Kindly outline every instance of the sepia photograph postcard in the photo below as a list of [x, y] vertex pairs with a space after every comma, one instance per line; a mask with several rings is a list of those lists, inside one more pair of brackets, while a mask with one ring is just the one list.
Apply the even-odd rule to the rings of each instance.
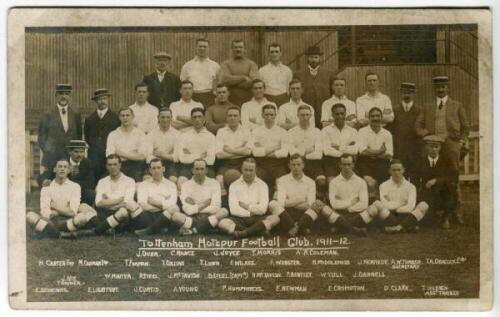
[[493, 309], [493, 200], [492, 14], [487, 8], [369, 9], [300, 8], [200, 8], [11, 7], [7, 15], [8, 222], [8, 295], [13, 309], [91, 310], [468, 311], [483, 311]]

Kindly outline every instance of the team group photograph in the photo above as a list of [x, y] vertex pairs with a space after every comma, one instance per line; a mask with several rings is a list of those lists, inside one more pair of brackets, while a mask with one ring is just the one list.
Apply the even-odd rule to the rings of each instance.
[[[325, 59], [333, 53], [314, 43], [299, 51], [304, 61], [299, 70], [283, 61], [284, 43], [277, 40], [265, 45], [260, 65], [247, 54], [248, 41], [234, 36], [230, 41], [216, 44], [213, 38], [201, 37], [191, 40], [191, 59], [177, 60], [173, 51], [157, 50], [148, 55], [152, 69], [126, 88], [134, 99], [125, 104], [113, 104], [116, 92], [108, 87], [98, 86], [82, 91], [77, 78], [50, 82], [53, 104], [44, 105], [44, 111], [36, 122], [36, 143], [40, 151], [40, 167], [35, 176], [39, 200], [26, 213], [27, 230], [33, 239], [77, 239], [88, 236], [112, 236], [123, 233], [144, 237], [155, 235], [187, 236], [218, 233], [232, 239], [266, 236], [346, 235], [368, 239], [372, 236], [418, 234], [422, 228], [444, 232], [467, 225], [463, 213], [478, 211], [463, 210], [460, 181], [461, 167], [466, 156], [471, 155], [469, 140], [471, 128], [470, 107], [465, 100], [456, 100], [452, 85], [455, 79], [445, 71], [417, 80], [402, 75], [388, 80], [398, 89], [398, 96], [388, 95], [381, 83], [381, 72], [364, 68], [355, 81], [324, 65]], [[94, 110], [87, 114], [82, 114], [72, 98], [76, 91], [86, 95]], [[433, 89], [424, 102], [417, 102], [415, 97], [421, 93], [420, 81], [426, 81]], [[227, 60], [212, 60], [211, 49], [217, 45], [230, 53]], [[364, 93], [348, 98], [345, 92], [352, 85], [364, 86]], [[180, 72], [173, 72], [173, 64], [180, 65]]]

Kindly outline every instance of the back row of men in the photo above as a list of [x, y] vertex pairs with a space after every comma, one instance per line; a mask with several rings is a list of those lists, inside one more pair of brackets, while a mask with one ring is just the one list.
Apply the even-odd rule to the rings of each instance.
[[[366, 182], [354, 173], [354, 155], [344, 153], [339, 160], [340, 174], [332, 179], [329, 185], [327, 202], [317, 199], [315, 182], [304, 174], [306, 160], [299, 154], [292, 154], [287, 161], [290, 172], [277, 180], [277, 192], [270, 198], [268, 185], [256, 175], [258, 164], [254, 158], [244, 158], [241, 167], [241, 177], [232, 182], [229, 188], [228, 203], [224, 208], [219, 182], [207, 176], [208, 166], [205, 160], [198, 158], [193, 162], [191, 179], [183, 183], [179, 198], [177, 186], [171, 181], [164, 177], [165, 166], [161, 159], [155, 158], [149, 162], [150, 177], [139, 183], [122, 173], [122, 160], [118, 154], [110, 154], [106, 159], [106, 167], [109, 175], [99, 180], [93, 204], [81, 203], [81, 186], [67, 177], [74, 171], [67, 159], [58, 159], [54, 170], [55, 176], [52, 182], [41, 190], [39, 213], [31, 211], [27, 213], [27, 222], [40, 237], [74, 237], [83, 230], [90, 230], [97, 235], [113, 231], [133, 230], [138, 235], [154, 234], [173, 229], [182, 234], [203, 233], [218, 230], [239, 238], [269, 233], [290, 235], [305, 234], [318, 227], [329, 227], [333, 230], [362, 236], [366, 235], [366, 227], [375, 220], [387, 232], [414, 231], [429, 210], [441, 211], [449, 216], [453, 211], [455, 199], [454, 180], [447, 169], [448, 163], [438, 157], [443, 140], [438, 136], [425, 136], [427, 156], [421, 163], [419, 175], [422, 184], [418, 197], [416, 187], [404, 178], [404, 164], [395, 158], [390, 164], [390, 178], [379, 187], [379, 199], [369, 204], [369, 195]], [[84, 149], [85, 143], [75, 140], [72, 144], [71, 159], [75, 158], [77, 150]]]

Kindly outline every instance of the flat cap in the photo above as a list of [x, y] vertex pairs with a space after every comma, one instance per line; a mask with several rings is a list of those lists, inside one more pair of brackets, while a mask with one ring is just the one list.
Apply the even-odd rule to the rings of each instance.
[[157, 59], [172, 59], [171, 55], [166, 52], [162, 51], [160, 52], [158, 52], [153, 55], [154, 58]]
[[446, 141], [443, 138], [437, 135], [428, 135], [423, 138], [423, 139], [425, 143], [443, 143]]
[[416, 90], [416, 86], [415, 83], [406, 82], [402, 82], [404, 83], [401, 83], [401, 87], [400, 88], [401, 90], [414, 91]]
[[68, 92], [72, 91], [72, 86], [69, 84], [56, 84], [55, 88], [56, 92], [63, 92], [70, 91]]
[[111, 96], [111, 94], [107, 88], [101, 88], [94, 91], [94, 95], [90, 98], [93, 100], [97, 100], [96, 99], [102, 96]]
[[69, 144], [65, 147], [68, 148], [88, 148], [88, 147], [87, 143], [83, 140], [70, 140]]
[[432, 79], [434, 85], [435, 84], [445, 84], [449, 83], [449, 77], [447, 76], [437, 76]]

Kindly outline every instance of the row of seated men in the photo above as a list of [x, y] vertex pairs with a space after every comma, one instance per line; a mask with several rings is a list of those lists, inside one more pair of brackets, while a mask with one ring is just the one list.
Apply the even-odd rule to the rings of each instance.
[[277, 179], [277, 191], [271, 194], [268, 185], [257, 176], [258, 162], [253, 158], [245, 158], [241, 165], [241, 176], [229, 185], [228, 203], [223, 207], [221, 188], [216, 180], [207, 176], [208, 168], [207, 162], [200, 158], [195, 159], [192, 168], [192, 178], [182, 184], [179, 198], [177, 185], [163, 176], [166, 169], [162, 160], [155, 158], [149, 162], [149, 177], [139, 183], [122, 173], [122, 162], [119, 155], [111, 154], [106, 159], [106, 168], [109, 175], [99, 180], [95, 192], [95, 208], [89, 204], [81, 202], [81, 186], [67, 178], [73, 171], [67, 158], [58, 160], [54, 169], [55, 177], [48, 186], [42, 188], [40, 199], [40, 213], [28, 212], [27, 221], [39, 236], [58, 237], [75, 237], [80, 230], [89, 229], [96, 235], [118, 230], [133, 230], [138, 235], [159, 233], [173, 226], [182, 234], [204, 233], [217, 230], [238, 238], [270, 233], [276, 233], [294, 236], [298, 234], [309, 234], [315, 223], [322, 223], [343, 233], [364, 236], [368, 225], [376, 219], [386, 232], [414, 231], [429, 210], [436, 212], [453, 213], [456, 201], [455, 178], [449, 172], [448, 163], [439, 154], [444, 140], [438, 136], [431, 135], [425, 138], [427, 155], [419, 163], [419, 190], [404, 177], [404, 164], [396, 158], [389, 163], [389, 178], [380, 185], [378, 199], [370, 201], [366, 182], [354, 172], [355, 158], [352, 154], [342, 154], [339, 161], [340, 174], [333, 178], [328, 185], [328, 197], [323, 200], [317, 199], [315, 182], [303, 173], [308, 163], [301, 154], [293, 154], [287, 159], [290, 172]]

